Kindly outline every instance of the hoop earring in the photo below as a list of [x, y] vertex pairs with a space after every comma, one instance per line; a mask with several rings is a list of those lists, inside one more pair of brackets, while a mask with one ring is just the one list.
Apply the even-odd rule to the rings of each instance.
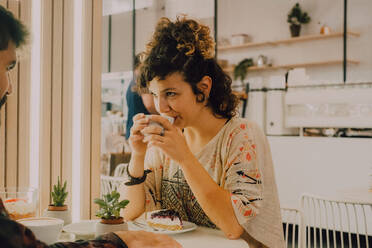
[[199, 93], [196, 98], [197, 100], [197, 102], [203, 102], [205, 99], [205, 95], [203, 93]]

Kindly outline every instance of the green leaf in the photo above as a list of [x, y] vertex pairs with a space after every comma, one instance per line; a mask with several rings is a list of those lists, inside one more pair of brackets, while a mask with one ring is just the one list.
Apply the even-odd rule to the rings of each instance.
[[100, 207], [103, 207], [107, 204], [101, 199], [97, 199], [99, 198], [95, 199], [94, 198], [94, 203], [98, 204]]
[[119, 208], [125, 208], [127, 204], [128, 205], [129, 204], [129, 200], [125, 200], [121, 201], [118, 205], [121, 207]]

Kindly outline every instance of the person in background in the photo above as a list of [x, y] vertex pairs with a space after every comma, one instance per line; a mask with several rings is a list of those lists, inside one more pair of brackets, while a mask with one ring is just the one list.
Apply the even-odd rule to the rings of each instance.
[[[249, 247], [285, 247], [284, 243], [279, 200], [270, 149], [267, 139], [258, 125], [248, 120], [236, 116], [238, 101], [231, 88], [231, 79], [221, 68], [214, 57], [214, 42], [208, 27], [185, 17], [178, 17], [174, 22], [166, 18], [161, 18], [149, 43], [141, 66], [140, 77], [137, 82], [139, 88], [148, 90], [153, 96], [156, 108], [160, 114], [147, 117], [139, 113], [133, 118], [134, 122], [129, 140], [132, 150], [132, 155], [124, 180], [128, 181], [120, 186], [119, 190], [123, 198], [128, 199], [135, 204], [136, 208], [128, 206], [123, 212], [124, 218], [129, 220], [138, 217], [145, 211], [160, 209], [171, 209], [177, 211], [183, 220], [192, 222], [198, 225], [221, 229], [228, 239], [236, 239], [242, 236], [249, 243]], [[162, 114], [174, 118], [173, 126]], [[158, 122], [162, 125], [149, 125], [150, 121]]]
[[157, 114], [152, 96], [151, 94], [143, 92], [139, 93], [136, 86], [136, 77], [138, 76], [140, 65], [140, 60], [141, 54], [136, 54], [134, 61], [134, 77], [130, 83], [127, 90], [126, 94], [126, 98], [128, 109], [126, 128], [126, 138], [128, 141], [130, 134], [130, 130], [133, 125], [133, 118], [137, 113], [142, 113], [146, 115], [151, 114]]
[[[0, 5], [0, 109], [6, 102], [7, 96], [12, 93], [12, 86], [10, 80], [9, 73], [15, 67], [17, 59], [16, 54], [16, 49], [25, 44], [28, 33], [27, 29], [19, 20], [14, 17], [12, 13]], [[168, 247], [170, 248], [181, 247], [178, 243], [171, 238], [165, 235], [160, 235], [142, 231], [119, 231], [121, 232], [109, 233], [104, 235], [94, 240], [60, 243], [53, 244], [49, 247], [105, 247], [110, 248], [117, 247], [121, 248], [158, 247]], [[15, 221], [11, 220], [0, 197], [0, 247], [5, 247], [9, 248], [16, 247], [48, 247], [47, 245], [36, 239], [34, 235], [29, 229]]]

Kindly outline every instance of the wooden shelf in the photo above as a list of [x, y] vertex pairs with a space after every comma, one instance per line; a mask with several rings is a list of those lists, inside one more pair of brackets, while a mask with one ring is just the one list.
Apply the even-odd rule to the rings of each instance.
[[[254, 43], [252, 42], [239, 45], [222, 46], [218, 47], [218, 51], [222, 51], [234, 49], [245, 48], [261, 46], [273, 46], [283, 44], [289, 44], [299, 42], [318, 40], [325, 39], [334, 38], [343, 36], [343, 32], [338, 32], [336, 33], [331, 33], [326, 35], [324, 34], [301, 36], [288, 39], [273, 41], [256, 42]], [[348, 37], [359, 37], [361, 33], [353, 32], [347, 32]]]
[[[338, 65], [342, 65], [343, 61], [344, 60], [332, 60], [330, 61], [317, 62], [305, 63], [290, 64], [284, 65], [264, 66], [260, 67], [254, 66], [248, 68], [248, 71], [257, 71], [266, 70], [285, 69], [289, 69], [301, 67], [310, 67], [319, 66]], [[231, 73], [234, 71], [234, 67], [228, 67], [223, 70], [227, 73]], [[347, 63], [350, 64], [355, 65], [359, 64], [359, 61], [353, 60], [347, 60]]]

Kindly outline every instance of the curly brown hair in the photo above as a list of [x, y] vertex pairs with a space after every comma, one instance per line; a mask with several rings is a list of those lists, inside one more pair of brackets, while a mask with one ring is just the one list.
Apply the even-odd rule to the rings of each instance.
[[176, 21], [172, 22], [167, 18], [161, 18], [156, 27], [155, 32], [147, 46], [144, 54], [144, 58], [137, 83], [140, 90], [146, 90], [149, 83], [155, 78], [162, 80], [173, 73], [178, 72], [183, 76], [184, 81], [190, 84], [198, 102], [203, 102], [206, 97], [198, 88], [197, 84], [205, 76], [209, 76], [212, 80], [212, 85], [207, 104], [213, 111], [214, 115], [219, 118], [230, 118], [236, 115], [236, 108], [238, 104], [238, 99], [232, 92], [231, 86], [232, 80], [221, 68], [217, 63], [214, 57], [214, 41], [210, 34], [210, 29], [194, 20], [183, 17], [177, 17]]

